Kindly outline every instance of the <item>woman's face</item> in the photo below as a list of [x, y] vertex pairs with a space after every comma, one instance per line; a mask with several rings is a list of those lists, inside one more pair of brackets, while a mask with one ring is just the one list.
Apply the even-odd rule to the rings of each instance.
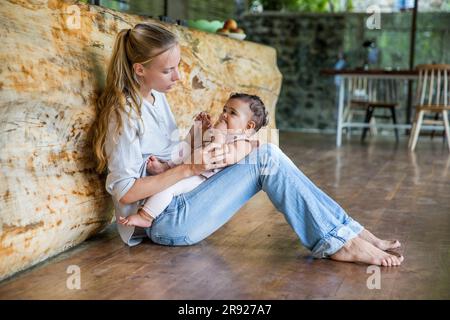
[[227, 129], [231, 131], [230, 133], [242, 132], [247, 129], [251, 129], [254, 128], [254, 121], [251, 120], [253, 114], [249, 106], [249, 104], [239, 99], [231, 99], [227, 101], [219, 118], [219, 121], [224, 121], [227, 125]]
[[144, 85], [148, 88], [164, 93], [171, 89], [180, 78], [178, 67], [181, 59], [179, 45], [177, 44], [172, 48], [154, 58], [149, 64], [148, 66], [141, 69], [142, 72], [137, 72], [143, 79]]

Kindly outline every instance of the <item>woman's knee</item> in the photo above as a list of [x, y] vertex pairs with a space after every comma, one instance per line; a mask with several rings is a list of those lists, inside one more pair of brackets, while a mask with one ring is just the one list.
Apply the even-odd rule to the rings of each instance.
[[257, 148], [253, 150], [250, 156], [255, 159], [261, 160], [261, 158], [265, 158], [272, 155], [277, 155], [282, 152], [279, 148], [279, 147], [272, 143], [264, 143]]
[[265, 143], [258, 147], [259, 151], [266, 154], [277, 154], [281, 152], [282, 152], [278, 146], [272, 143]]
[[[270, 172], [272, 172], [272, 169], [278, 168], [279, 164], [280, 156], [282, 155], [282, 151], [274, 144], [270, 143], [266, 143], [258, 147], [254, 152], [252, 156], [250, 161], [254, 161], [260, 168], [264, 172], [270, 169]], [[267, 172], [262, 174], [268, 174]]]

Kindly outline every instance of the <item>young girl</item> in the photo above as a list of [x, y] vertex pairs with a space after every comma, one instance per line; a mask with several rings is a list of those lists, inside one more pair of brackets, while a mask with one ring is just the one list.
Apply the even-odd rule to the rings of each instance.
[[[258, 146], [257, 140], [250, 140], [251, 136], [268, 123], [267, 112], [263, 103], [259, 97], [242, 93], [232, 94], [225, 105], [222, 113], [213, 128], [209, 129], [203, 136], [203, 147], [208, 142], [213, 142], [220, 145], [227, 144], [229, 149], [228, 154], [229, 157], [234, 156], [236, 161], [239, 161], [249, 154], [255, 146]], [[191, 191], [208, 178], [217, 173], [220, 169], [206, 171], [197, 176], [193, 176], [182, 180], [167, 189], [154, 195], [147, 199], [144, 205], [137, 213], [127, 217], [119, 217], [119, 223], [130, 226], [150, 227], [152, 222], [158, 215], [162, 213], [172, 200], [174, 196]], [[202, 128], [209, 128], [210, 124], [209, 115], [202, 113], [194, 119], [202, 121]], [[178, 159], [171, 159], [173, 163], [180, 163], [183, 159], [183, 155]]]
[[[155, 23], [140, 23], [133, 28], [119, 31], [109, 64], [105, 89], [98, 101], [98, 118], [95, 126], [94, 149], [98, 162], [97, 171], [102, 172], [107, 168], [106, 190], [112, 195], [117, 219], [135, 214], [143, 201], [186, 178], [198, 175], [208, 170], [227, 167], [203, 182], [192, 191], [175, 196], [165, 210], [153, 220], [151, 227], [141, 229], [117, 223], [121, 239], [130, 246], [141, 242], [143, 236], [147, 236], [155, 243], [163, 245], [192, 245], [203, 240], [222, 226], [252, 197], [261, 190], [266, 192], [272, 203], [284, 216], [304, 246], [311, 250], [315, 257], [387, 266], [398, 266], [404, 258], [385, 251], [399, 247], [400, 243], [395, 240], [380, 240], [354, 220], [332, 199], [311, 182], [278, 147], [272, 144], [264, 144], [251, 152], [235, 166], [237, 159], [229, 156], [227, 148], [213, 142], [204, 148], [194, 148], [190, 157], [199, 161], [184, 162], [156, 175], [147, 176], [146, 165], [150, 155], [167, 162], [179, 143], [170, 138], [177, 126], [164, 94], [172, 88], [179, 79], [180, 48], [176, 36], [162, 25]], [[266, 170], [267, 166], [274, 170]]]

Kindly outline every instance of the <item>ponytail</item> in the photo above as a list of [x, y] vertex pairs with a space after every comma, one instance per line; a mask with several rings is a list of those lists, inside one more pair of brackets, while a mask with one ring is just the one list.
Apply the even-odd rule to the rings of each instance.
[[[133, 63], [149, 64], [154, 57], [174, 46], [177, 42], [176, 36], [169, 30], [159, 23], [142, 23], [137, 25], [132, 29], [124, 29], [119, 32], [115, 41], [111, 58], [108, 66], [105, 89], [100, 96], [97, 101], [96, 109], [97, 115], [94, 128], [93, 149], [97, 162], [96, 167], [96, 171], [100, 173], [105, 171], [107, 164], [107, 156], [105, 152], [105, 143], [107, 134], [120, 135], [123, 125], [123, 115], [127, 114], [129, 122], [132, 113], [135, 116], [141, 117], [141, 107], [142, 97], [140, 91], [140, 83], [133, 69]], [[113, 119], [116, 125], [114, 132], [108, 132], [108, 125]]]

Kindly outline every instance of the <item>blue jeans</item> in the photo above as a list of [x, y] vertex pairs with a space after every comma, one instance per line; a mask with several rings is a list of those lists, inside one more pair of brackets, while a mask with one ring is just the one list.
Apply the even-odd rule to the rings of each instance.
[[284, 216], [305, 247], [312, 251], [313, 255], [318, 258], [328, 257], [336, 252], [349, 240], [357, 236], [364, 229], [360, 224], [348, 216], [346, 212], [333, 200], [310, 181], [278, 147], [272, 144], [264, 144], [252, 152], [238, 163], [224, 169], [201, 184], [192, 191], [176, 196], [165, 210], [153, 222], [152, 226], [146, 229], [147, 234], [153, 242], [163, 245], [179, 246], [195, 244], [209, 236], [223, 225], [254, 195], [261, 190], [265, 191], [273, 204]]

